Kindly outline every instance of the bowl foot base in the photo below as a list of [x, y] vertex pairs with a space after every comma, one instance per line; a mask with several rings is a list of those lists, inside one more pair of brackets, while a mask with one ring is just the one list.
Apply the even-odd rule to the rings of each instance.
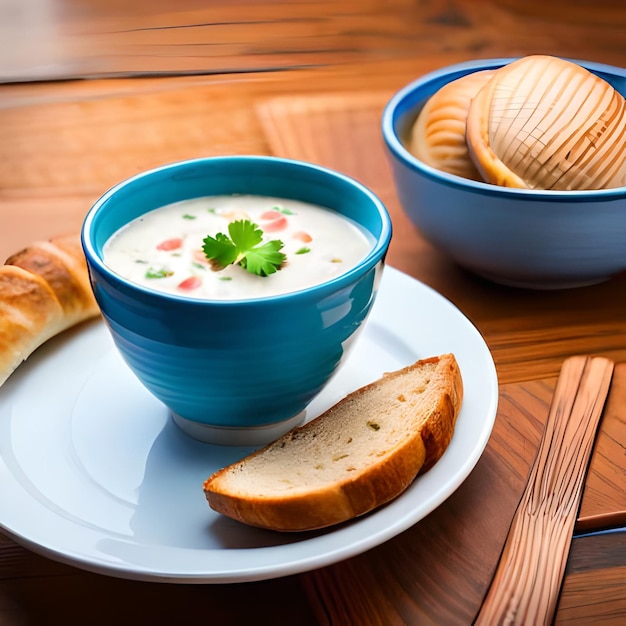
[[221, 426], [201, 423], [184, 418], [176, 414], [172, 413], [173, 420], [180, 429], [188, 435], [197, 440], [211, 444], [233, 446], [258, 446], [268, 444], [293, 428], [303, 423], [307, 412], [303, 411], [293, 417], [283, 421], [259, 426], [235, 427]]
[[583, 279], [568, 278], [566, 279], [528, 279], [511, 279], [502, 276], [490, 274], [486, 272], [474, 271], [477, 275], [491, 282], [510, 287], [534, 290], [540, 290], [544, 291], [553, 290], [563, 290], [590, 286], [605, 282], [611, 278], [611, 276], [605, 276]]

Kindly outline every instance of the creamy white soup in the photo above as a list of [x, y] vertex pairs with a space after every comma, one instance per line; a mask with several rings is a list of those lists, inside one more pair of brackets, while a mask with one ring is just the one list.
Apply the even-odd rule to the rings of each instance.
[[[298, 201], [258, 196], [234, 195], [204, 197], [171, 204], [152, 211], [129, 223], [112, 236], [103, 248], [103, 261], [113, 270], [129, 280], [160, 291], [197, 298], [227, 300], [263, 297], [291, 292], [327, 281], [349, 270], [368, 254], [373, 245], [372, 237], [352, 221], [326, 208]], [[279, 270], [267, 275], [255, 275], [236, 262], [217, 270], [202, 249], [206, 236], [229, 235], [229, 224], [241, 220], [257, 225], [262, 232], [262, 243], [278, 240], [283, 244], [281, 251], [286, 256]]]

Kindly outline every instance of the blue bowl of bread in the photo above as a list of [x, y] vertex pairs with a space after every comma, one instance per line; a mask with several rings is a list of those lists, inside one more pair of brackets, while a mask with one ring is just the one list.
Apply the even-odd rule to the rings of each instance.
[[497, 283], [519, 287], [541, 289], [576, 287], [604, 281], [626, 269], [626, 69], [602, 64], [537, 55], [513, 59], [492, 59], [472, 61], [443, 68], [422, 76], [396, 93], [389, 101], [382, 117], [382, 131], [401, 205], [420, 233], [460, 266]]

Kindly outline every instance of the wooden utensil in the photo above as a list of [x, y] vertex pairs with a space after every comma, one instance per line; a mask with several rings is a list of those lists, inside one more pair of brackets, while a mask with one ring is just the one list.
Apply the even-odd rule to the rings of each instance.
[[475, 625], [550, 624], [554, 616], [587, 468], [595, 436], [609, 388], [614, 366], [613, 362], [606, 358], [578, 356], [569, 358], [563, 364], [539, 449], [531, 470], [528, 482], [514, 516], [492, 583], [476, 620]]

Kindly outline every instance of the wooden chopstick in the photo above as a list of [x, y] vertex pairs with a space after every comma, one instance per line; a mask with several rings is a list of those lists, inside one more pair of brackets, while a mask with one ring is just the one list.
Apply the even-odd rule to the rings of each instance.
[[489, 625], [550, 624], [554, 617], [588, 464], [590, 459], [597, 428], [608, 393], [614, 366], [613, 362], [603, 357], [576, 356], [567, 359], [563, 364], [538, 452], [533, 464], [526, 487], [514, 516], [493, 580], [475, 622], [477, 626]]

